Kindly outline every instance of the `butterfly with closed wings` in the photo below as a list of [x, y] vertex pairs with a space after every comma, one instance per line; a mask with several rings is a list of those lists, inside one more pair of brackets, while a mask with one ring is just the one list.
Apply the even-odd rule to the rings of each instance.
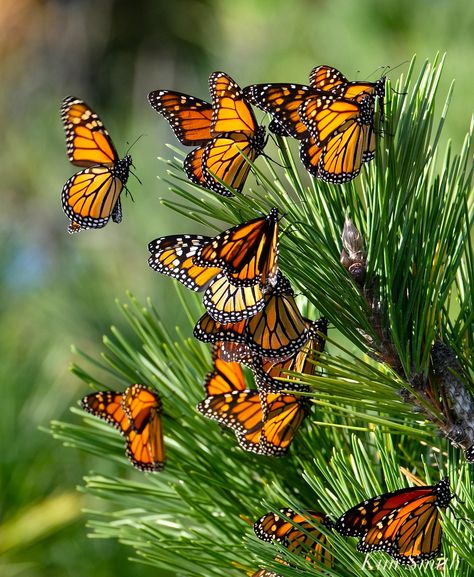
[[72, 233], [87, 229], [104, 227], [111, 217], [114, 222], [119, 223], [122, 218], [120, 195], [127, 182], [132, 161], [130, 154], [120, 159], [109, 135], [98, 115], [83, 101], [74, 97], [66, 97], [62, 103], [61, 114], [65, 129], [68, 158], [72, 164], [86, 168], [69, 178], [62, 189], [61, 199], [63, 209], [70, 221], [68, 232]]

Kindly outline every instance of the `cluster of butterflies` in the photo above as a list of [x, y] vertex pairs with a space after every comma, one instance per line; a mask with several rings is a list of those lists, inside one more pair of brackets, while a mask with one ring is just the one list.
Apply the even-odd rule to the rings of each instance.
[[[376, 133], [374, 121], [375, 101], [379, 100], [380, 118], [383, 119], [385, 84], [384, 75], [377, 82], [349, 81], [340, 71], [328, 66], [317, 66], [310, 72], [309, 85], [291, 84], [257, 84], [242, 88], [225, 72], [212, 72], [209, 81], [212, 103], [176, 91], [156, 90], [148, 95], [151, 106], [166, 119], [182, 144], [195, 147], [184, 160], [184, 171], [191, 182], [225, 196], [233, 196], [235, 191], [241, 192], [253, 161], [262, 154], [267, 141], [265, 127], [258, 124], [250, 104], [255, 105], [271, 115], [270, 131], [276, 135], [296, 138], [300, 143], [300, 157], [307, 170], [317, 178], [337, 184], [349, 181], [358, 175], [362, 164], [374, 158]], [[96, 113], [83, 100], [68, 96], [61, 106], [61, 115], [66, 132], [67, 152], [71, 163], [84, 169], [69, 178], [62, 190], [62, 206], [70, 221], [69, 232], [105, 226], [110, 219], [118, 223], [122, 217], [120, 195], [127, 182], [132, 162], [130, 154], [120, 158], [104, 125]]]
[[[295, 555], [304, 555], [307, 560], [323, 567], [332, 568], [334, 560], [327, 537], [327, 532], [333, 529], [345, 536], [361, 538], [356, 548], [362, 552], [383, 551], [391, 556], [402, 565], [415, 565], [434, 558], [440, 554], [442, 533], [439, 508], [446, 509], [454, 496], [450, 491], [450, 481], [446, 476], [435, 485], [404, 488], [377, 496], [360, 503], [347, 511], [335, 523], [323, 513], [314, 511], [305, 511], [302, 515], [288, 508], [280, 510], [279, 514], [270, 512], [261, 517], [254, 525], [255, 534], [263, 541], [279, 543]], [[252, 577], [280, 577], [277, 573], [261, 568]], [[286, 563], [280, 557], [276, 557], [279, 562]]]
[[[277, 380], [288, 373], [316, 374], [318, 354], [324, 350], [327, 320], [311, 321], [302, 316], [296, 304], [293, 289], [278, 267], [278, 212], [274, 208], [268, 214], [231, 228], [214, 237], [190, 235], [160, 237], [149, 244], [150, 267], [177, 280], [193, 291], [202, 292], [206, 311], [193, 330], [196, 338], [212, 345], [213, 367], [204, 380], [206, 398], [196, 406], [202, 414], [232, 429], [242, 449], [263, 455], [280, 456], [287, 451], [309, 408], [302, 395], [306, 387]], [[377, 98], [381, 120], [384, 112], [385, 76], [374, 82], [349, 82], [337, 69], [318, 65], [310, 74], [309, 86], [294, 84], [257, 84], [241, 89], [226, 73], [216, 72], [210, 75], [211, 103], [177, 92], [161, 90], [149, 93], [150, 104], [167, 119], [181, 144], [195, 147], [186, 158], [183, 167], [190, 181], [226, 197], [242, 190], [252, 162], [262, 153], [266, 143], [265, 128], [257, 124], [251, 103], [273, 116], [269, 128], [275, 135], [295, 137], [300, 143], [300, 156], [307, 170], [318, 179], [340, 184], [356, 177], [363, 163], [374, 159], [375, 143], [374, 111]], [[333, 567], [333, 556], [325, 533], [333, 528], [342, 535], [359, 537], [358, 549], [364, 552], [385, 551], [401, 564], [414, 565], [439, 555], [442, 535], [439, 508], [446, 509], [452, 498], [448, 477], [434, 485], [406, 488], [374, 497], [351, 508], [334, 523], [323, 513], [310, 511], [300, 514], [288, 509], [266, 514], [254, 524], [255, 534], [264, 541], [276, 541], [295, 554], [303, 553], [307, 559], [327, 568]], [[102, 121], [84, 101], [68, 96], [61, 107], [70, 162], [84, 169], [69, 178], [62, 190], [62, 206], [69, 219], [69, 232], [105, 226], [109, 220], [119, 223], [122, 217], [120, 198], [133, 162], [129, 154], [121, 160]], [[135, 467], [145, 471], [161, 471], [165, 463], [161, 401], [157, 392], [141, 384], [133, 384], [122, 392], [104, 391], [92, 393], [82, 399], [82, 408], [119, 429], [126, 440], [126, 455]], [[248, 387], [242, 364], [252, 373], [257, 388]], [[260, 568], [252, 577], [280, 577], [274, 572]]]
[[[291, 285], [278, 268], [278, 211], [274, 207], [267, 215], [248, 221], [226, 230], [214, 237], [190, 235], [160, 237], [149, 243], [149, 264], [152, 269], [175, 279], [193, 291], [203, 292], [203, 301], [206, 311], [194, 327], [194, 336], [199, 340], [211, 344], [213, 352], [213, 369], [206, 377], [204, 385], [206, 397], [197, 407], [202, 414], [232, 429], [240, 446], [247, 451], [270, 456], [281, 456], [286, 452], [307, 412], [307, 402], [300, 396], [283, 391], [290, 388], [299, 393], [308, 389], [296, 383], [290, 386], [275, 379], [288, 371], [311, 374], [316, 371], [315, 358], [324, 348], [327, 322], [324, 318], [314, 323], [304, 318], [297, 307]], [[253, 374], [257, 389], [249, 388], [241, 364], [248, 367]]]

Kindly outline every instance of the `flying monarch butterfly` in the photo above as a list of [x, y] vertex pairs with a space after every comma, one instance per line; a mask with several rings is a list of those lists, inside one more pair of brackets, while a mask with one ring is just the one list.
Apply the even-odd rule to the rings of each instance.
[[320, 320], [313, 322], [305, 318], [305, 324], [308, 331], [309, 338], [305, 344], [293, 355], [282, 361], [277, 361], [270, 359], [263, 359], [254, 356], [248, 361], [243, 361], [251, 367], [255, 375], [257, 386], [267, 392], [273, 392], [284, 389], [300, 390], [307, 391], [308, 387], [274, 380], [279, 377], [284, 377], [288, 379], [296, 378], [285, 373], [292, 372], [310, 375], [315, 375], [317, 368], [317, 360], [320, 353], [324, 351], [326, 339], [328, 322], [323, 316]]
[[67, 97], [63, 101], [61, 108], [61, 117], [65, 127], [68, 158], [72, 164], [86, 168], [69, 178], [62, 189], [61, 201], [63, 209], [70, 221], [68, 232], [72, 233], [87, 229], [104, 227], [111, 217], [114, 222], [120, 223], [122, 216], [120, 195], [127, 181], [132, 160], [130, 154], [120, 159], [111, 139], [101, 120], [93, 110], [83, 101], [74, 97]]
[[314, 511], [305, 511], [302, 515], [289, 508], [279, 510], [281, 515], [270, 512], [261, 517], [254, 525], [254, 531], [258, 538], [267, 542], [276, 541], [296, 555], [303, 554], [309, 562], [316, 560], [318, 564], [331, 568], [333, 564], [333, 557], [327, 547], [327, 538], [318, 527], [322, 526], [332, 528], [332, 522], [325, 514]]
[[217, 267], [222, 268], [233, 284], [240, 285], [252, 285], [258, 282], [263, 288], [268, 284], [275, 284], [278, 268], [278, 212], [277, 208], [272, 208], [268, 215], [245, 222], [226, 230], [213, 238], [211, 242], [204, 245], [197, 252], [193, 259], [194, 264], [198, 266]]
[[234, 196], [228, 187], [241, 192], [251, 166], [244, 157], [253, 162], [263, 151], [265, 144], [265, 128], [258, 125], [251, 109], [244, 100], [241, 89], [230, 76], [222, 72], [215, 72], [210, 75], [209, 81], [212, 104], [191, 96], [172, 91], [158, 90], [150, 93], [148, 99], [153, 108], [167, 119], [181, 144], [197, 146], [184, 160], [184, 169], [189, 179], [194, 183], [225, 196]]
[[214, 368], [205, 379], [206, 399], [197, 405], [197, 409], [205, 416], [233, 429], [240, 446], [247, 451], [268, 456], [281, 456], [287, 451], [306, 413], [306, 407], [294, 395], [272, 394], [261, 395], [256, 389], [248, 389], [242, 369], [239, 363], [234, 362], [228, 363], [218, 357], [218, 346], [213, 350]]
[[261, 286], [257, 283], [247, 286], [237, 286], [231, 283], [220, 267], [197, 266], [193, 261], [196, 254], [202, 247], [212, 242], [212, 238], [196, 235], [173, 235], [155, 239], [149, 243], [148, 248], [151, 254], [148, 260], [149, 266], [156, 271], [174, 278], [190, 289], [197, 292], [204, 291], [203, 302], [210, 315], [220, 323], [233, 323], [238, 322], [260, 311], [265, 305], [264, 295]]
[[297, 352], [309, 338], [308, 331], [303, 318], [296, 304], [293, 291], [289, 282], [279, 271], [275, 287], [264, 295], [265, 305], [263, 309], [251, 317], [238, 323], [223, 324], [215, 321], [206, 313], [200, 318], [193, 331], [194, 336], [199, 340], [210, 343], [223, 342], [223, 348], [226, 349], [227, 342], [238, 343], [246, 346], [233, 349], [235, 354], [232, 358], [227, 355], [227, 360], [241, 360], [238, 355], [241, 349], [243, 355], [247, 357], [249, 349], [255, 354], [266, 359], [275, 359], [282, 360]]
[[435, 485], [405, 488], [375, 497], [356, 505], [339, 518], [334, 528], [343, 535], [361, 537], [357, 547], [359, 551], [368, 552], [380, 550], [386, 552], [402, 565], [414, 565], [436, 557], [440, 554], [442, 531], [440, 521], [439, 508], [446, 509], [454, 496], [450, 492], [449, 478], [445, 477]]
[[162, 404], [158, 394], [152, 391], [143, 385], [135, 384], [126, 389], [123, 393], [108, 391], [93, 393], [83, 398], [81, 402], [82, 408], [93, 415], [105, 420], [119, 430], [126, 440], [126, 455], [135, 467], [144, 471], [158, 471], [163, 469], [165, 462], [162, 422], [161, 423]]

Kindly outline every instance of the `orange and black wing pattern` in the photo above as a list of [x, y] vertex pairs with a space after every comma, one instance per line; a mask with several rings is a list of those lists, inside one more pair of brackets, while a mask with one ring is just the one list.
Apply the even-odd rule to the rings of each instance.
[[308, 330], [308, 340], [298, 351], [291, 356], [281, 361], [270, 359], [264, 359], [258, 358], [254, 360], [252, 368], [254, 371], [259, 388], [268, 392], [275, 392], [282, 389], [303, 390], [308, 390], [307, 387], [275, 380], [284, 376], [287, 380], [296, 378], [286, 374], [290, 372], [310, 375], [314, 375], [317, 370], [317, 361], [320, 353], [324, 351], [326, 339], [328, 320], [322, 317], [319, 321], [313, 322], [305, 319], [305, 324]]
[[83, 167], [89, 167], [100, 164], [111, 167], [119, 161], [118, 154], [104, 125], [96, 113], [83, 101], [74, 97], [66, 97], [63, 101], [61, 108], [61, 116], [66, 134], [66, 142], [68, 158], [72, 164]]
[[415, 565], [438, 556], [440, 552], [442, 533], [439, 509], [445, 509], [453, 497], [450, 491], [449, 479], [445, 476], [440, 482], [432, 486], [422, 486], [402, 489], [375, 497], [357, 505], [340, 517], [334, 527], [341, 535], [361, 537], [357, 547], [361, 552], [385, 551], [402, 565]]
[[193, 146], [201, 144], [206, 144], [212, 137], [211, 131], [212, 105], [198, 98], [177, 92], [165, 90], [158, 90], [149, 93], [148, 99], [152, 107], [167, 120], [179, 141], [185, 145]]
[[277, 359], [281, 360], [292, 355], [298, 351], [309, 338], [308, 331], [304, 320], [295, 302], [294, 293], [288, 280], [278, 271], [277, 282], [273, 290], [265, 295], [266, 304], [263, 310], [248, 319], [246, 329], [247, 344], [254, 353], [266, 359]]
[[105, 127], [95, 112], [82, 100], [68, 96], [63, 102], [61, 109], [61, 115], [65, 128], [68, 157], [73, 164], [87, 168], [70, 177], [64, 186], [61, 195], [62, 207], [70, 221], [69, 232], [77, 232], [84, 229], [105, 227], [111, 217], [114, 222], [120, 222], [122, 217], [120, 201], [120, 195], [128, 179], [129, 171], [132, 161], [129, 155], [120, 159]]
[[359, 102], [341, 98], [331, 94], [326, 94], [307, 99], [299, 109], [300, 115], [316, 145], [322, 147], [317, 168], [304, 157], [304, 149], [301, 153], [303, 162], [309, 166], [308, 170], [319, 178], [328, 182], [339, 184], [350, 181], [359, 174], [362, 163], [373, 158], [374, 146], [375, 142], [373, 136], [373, 105], [369, 96], [363, 96]]
[[305, 399], [288, 393], [268, 393], [260, 392], [263, 415], [263, 423], [259, 445], [260, 450], [262, 454], [274, 456], [281, 456], [285, 454], [289, 448], [300, 426], [308, 413], [308, 407]]
[[350, 81], [338, 70], [332, 67], [325, 65], [314, 67], [310, 74], [310, 85], [315, 89], [330, 92], [344, 98], [358, 100], [365, 95], [369, 96], [373, 99], [378, 96], [380, 103], [381, 116], [383, 119], [385, 89], [385, 75], [375, 82], [361, 81]]
[[237, 84], [230, 76], [223, 72], [215, 72], [210, 75], [209, 84], [213, 107], [211, 130], [213, 137], [206, 145], [202, 157], [202, 172], [205, 183], [208, 188], [224, 196], [233, 196], [232, 190], [241, 191], [250, 170], [250, 165], [247, 160], [254, 161], [262, 152], [265, 145], [265, 129], [257, 124], [253, 111], [244, 98], [241, 88]]
[[268, 215], [248, 221], [226, 230], [212, 239], [212, 241], [202, 248], [194, 258], [194, 263], [199, 266], [221, 267], [231, 282], [237, 285], [252, 285], [258, 282], [263, 287], [268, 283], [275, 283], [278, 267], [278, 209], [272, 208]]
[[259, 283], [247, 286], [238, 285], [234, 285], [224, 273], [222, 273], [215, 278], [205, 292], [203, 299], [203, 303], [208, 313], [217, 321], [223, 324], [239, 322], [254, 315], [265, 307], [265, 300], [263, 290]]
[[164, 469], [165, 459], [162, 419], [162, 403], [157, 394], [143, 385], [136, 384], [127, 388], [123, 396], [123, 408], [132, 425], [132, 429], [127, 437], [128, 442], [127, 455], [134, 465], [141, 470], [156, 471]]
[[234, 391], [244, 391], [247, 387], [242, 369], [239, 363], [235, 362], [226, 362], [221, 359], [219, 355], [220, 349], [220, 343], [216, 343], [212, 348], [214, 369], [206, 375], [204, 386], [207, 395], [209, 396], [228, 393]]
[[316, 92], [310, 87], [298, 84], [256, 84], [244, 88], [244, 94], [247, 100], [272, 116], [272, 121], [270, 125], [270, 130], [275, 133], [282, 136], [291, 136], [300, 140], [306, 138], [308, 134], [307, 128], [300, 118], [298, 111], [299, 107], [304, 100]]
[[106, 421], [118, 429], [127, 440], [126, 455], [136, 468], [147, 471], [157, 471], [163, 469], [165, 460], [161, 414], [162, 406], [158, 395], [142, 385], [132, 385], [122, 393], [118, 393], [109, 391], [94, 393], [83, 398], [81, 403], [84, 410]]
[[194, 257], [198, 251], [212, 240], [211, 237], [206, 237], [198, 235], [171, 235], [169, 236], [161, 237], [150, 242], [147, 248], [151, 254], [148, 260], [149, 266], [154, 270], [177, 280], [190, 289], [197, 292], [205, 290], [212, 282], [220, 272], [221, 269], [213, 267], [202, 267], [195, 265], [193, 261]]
[[242, 369], [239, 363], [228, 363], [223, 361], [215, 356], [214, 361], [214, 370], [206, 376], [205, 385], [207, 396], [202, 402], [197, 405], [197, 409], [205, 416], [219, 423], [232, 429], [241, 445], [241, 437], [256, 429], [261, 429], [262, 421], [262, 410], [258, 391], [247, 388]]
[[271, 542], [275, 541], [287, 548], [291, 552], [297, 555], [303, 554], [308, 561], [316, 561], [318, 565], [331, 568], [333, 564], [333, 557], [328, 548], [327, 539], [320, 527], [330, 528], [333, 523], [322, 513], [314, 511], [305, 511], [302, 515], [289, 508], [280, 510], [280, 515], [270, 512], [261, 517], [254, 525], [254, 531], [258, 538], [264, 541]]

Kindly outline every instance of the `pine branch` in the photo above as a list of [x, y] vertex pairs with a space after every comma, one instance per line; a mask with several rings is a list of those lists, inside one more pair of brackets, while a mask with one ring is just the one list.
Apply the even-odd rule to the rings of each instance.
[[[310, 385], [311, 414], [303, 424], [287, 456], [280, 460], [245, 453], [236, 445], [234, 435], [196, 413], [195, 406], [204, 396], [202, 381], [211, 366], [210, 351], [200, 343], [166, 330], [151, 302], [144, 308], [132, 298], [120, 307], [132, 336], [115, 326], [104, 340], [105, 351], [100, 362], [93, 360], [94, 376], [79, 366], [72, 367], [76, 375], [96, 389], [124, 387], [139, 381], [157, 389], [163, 398], [167, 467], [163, 473], [137, 476], [124, 456], [123, 441], [111, 427], [73, 408], [74, 420], [82, 416], [82, 424], [52, 423], [53, 434], [63, 442], [107, 459], [118, 475], [88, 475], [84, 492], [102, 499], [105, 508], [89, 524], [95, 537], [116, 538], [134, 548], [141, 561], [185, 576], [240, 575], [264, 566], [283, 576], [321, 575], [320, 568], [282, 548], [256, 540], [250, 525], [264, 512], [289, 506], [298, 511], [317, 508], [335, 517], [361, 500], [408, 485], [399, 467], [404, 466], [428, 483], [439, 480], [439, 468], [449, 475], [460, 500], [452, 504], [459, 516], [474, 517], [474, 503], [469, 493], [472, 471], [466, 463], [459, 465], [460, 453], [435, 434], [435, 429], [462, 448], [472, 441], [473, 262], [472, 127], [459, 154], [454, 154], [449, 144], [441, 161], [439, 145], [451, 91], [439, 118], [435, 118], [438, 85], [444, 59], [424, 64], [415, 78], [415, 60], [387, 97], [385, 125], [377, 141], [376, 157], [354, 182], [335, 187], [307, 177], [299, 168], [292, 142], [276, 138], [283, 170], [260, 158], [252, 168], [257, 184], [253, 191], [230, 198], [219, 197], [190, 183], [183, 177], [181, 151], [169, 162], [166, 181], [181, 200], [162, 203], [217, 232], [223, 223], [236, 224], [276, 206], [282, 215], [280, 266], [300, 292], [298, 302], [315, 316], [322, 313], [332, 322], [327, 352], [317, 360], [321, 375], [298, 375], [299, 382]], [[335, 558], [335, 569], [324, 568], [324, 574], [337, 576], [474, 575], [472, 552], [474, 536], [463, 520], [455, 521], [449, 512], [444, 517], [444, 561], [405, 569], [380, 552], [367, 557], [355, 551], [354, 542], [328, 530], [327, 537]], [[181, 301], [192, 325], [200, 315], [197, 300], [180, 289]], [[278, 555], [291, 564], [284, 565], [274, 558]], [[464, 437], [455, 434], [461, 427]]]

